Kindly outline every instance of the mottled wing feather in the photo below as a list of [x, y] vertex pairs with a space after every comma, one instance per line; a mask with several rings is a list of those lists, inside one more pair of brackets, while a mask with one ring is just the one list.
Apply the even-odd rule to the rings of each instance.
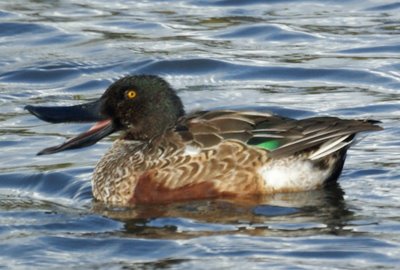
[[[288, 142], [272, 152], [271, 157], [277, 158], [292, 155], [299, 152], [312, 149], [320, 146], [326, 143], [332, 143], [334, 146], [334, 142], [343, 138], [342, 141], [347, 140], [351, 142], [355, 134], [359, 132], [381, 130], [382, 128], [367, 121], [351, 120], [345, 120], [333, 117], [318, 117], [316, 118], [312, 118], [296, 121], [296, 128], [295, 126], [296, 133], [300, 131], [303, 136], [292, 140]], [[286, 132], [289, 138], [290, 136], [290, 129]], [[343, 148], [349, 144], [342, 144]]]
[[250, 130], [246, 130], [242, 131], [232, 131], [220, 133], [223, 138], [225, 139], [236, 140], [244, 142], [248, 142], [254, 135]]
[[[283, 119], [280, 117], [271, 115], [267, 113], [247, 112], [230, 111], [224, 110], [225, 111], [197, 112], [187, 116], [178, 124], [177, 132], [182, 134], [187, 139], [187, 143], [191, 143], [205, 147], [210, 147], [219, 143], [223, 140], [237, 140], [247, 144], [255, 135], [257, 131], [256, 126], [263, 121], [277, 121], [275, 118]], [[189, 136], [184, 132], [192, 134]]]
[[337, 150], [347, 146], [357, 132], [380, 130], [382, 128], [376, 125], [376, 121], [368, 120], [364, 121], [360, 120], [344, 120], [333, 117], [319, 117], [297, 120], [278, 116], [267, 113], [230, 111], [225, 110], [223, 111], [199, 112], [189, 115], [180, 122], [180, 129], [177, 130], [186, 142], [205, 147], [210, 147], [218, 144], [225, 140], [237, 140], [252, 145], [256, 145], [269, 140], [277, 140], [279, 143], [279, 147], [269, 152], [270, 157], [278, 158], [292, 155], [307, 150], [314, 150], [321, 146], [325, 147], [314, 157], [323, 157], [325, 153], [330, 153], [335, 149]]
[[199, 143], [205, 148], [207, 148], [218, 144], [222, 142], [224, 138], [219, 135], [220, 134], [214, 133], [196, 133], [193, 135], [194, 141]]

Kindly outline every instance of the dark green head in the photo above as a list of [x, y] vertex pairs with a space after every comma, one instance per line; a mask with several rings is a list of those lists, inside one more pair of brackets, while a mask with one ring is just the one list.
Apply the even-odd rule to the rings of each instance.
[[48, 148], [43, 150], [38, 154], [49, 154], [59, 152], [64, 150], [78, 148], [91, 145], [108, 135], [116, 131], [121, 130], [125, 131], [125, 139], [141, 140], [145, 141], [163, 133], [167, 129], [175, 126], [178, 118], [184, 115], [184, 109], [181, 101], [174, 91], [166, 81], [159, 77], [154, 75], [134, 75], [122, 78], [113, 83], [97, 101], [80, 105], [65, 107], [54, 107], [26, 106], [25, 108], [40, 119], [53, 123], [68, 122], [80, 122], [99, 121], [90, 130], [75, 137], [58, 146]]
[[184, 114], [182, 102], [167, 82], [158, 76], [150, 75], [136, 75], [134, 76], [127, 76], [113, 83], [105, 92], [100, 100], [102, 100], [101, 113], [112, 119], [117, 127], [123, 130], [127, 131], [128, 135], [134, 139], [143, 140], [147, 140], [155, 136], [160, 134], [168, 128], [174, 126], [178, 118]]

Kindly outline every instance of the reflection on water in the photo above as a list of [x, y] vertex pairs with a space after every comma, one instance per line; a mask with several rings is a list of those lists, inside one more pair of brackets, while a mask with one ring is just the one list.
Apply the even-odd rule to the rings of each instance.
[[[45, 1], [18, 0], [0, 3], [0, 147], [0, 265], [9, 268], [54, 268], [60, 266], [114, 269], [125, 268], [247, 268], [256, 269], [274, 268], [317, 269], [326, 268], [349, 269], [397, 268], [400, 263], [400, 180], [399, 169], [400, 69], [399, 3], [391, 1], [233, 1], [229, 0], [217, 1], [198, 0], [169, 2], [161, 1]], [[245, 202], [213, 200], [115, 209], [93, 201], [90, 182], [93, 167], [115, 138], [111, 137], [91, 147], [49, 156], [35, 156], [39, 150], [54, 145], [88, 128], [88, 124], [46, 124], [29, 115], [23, 108], [25, 104], [75, 104], [94, 99], [115, 79], [129, 73], [149, 73], [162, 75], [175, 87], [185, 103], [187, 111], [212, 108], [258, 109], [297, 118], [319, 115], [332, 115], [351, 118], [371, 118], [381, 120], [385, 130], [367, 136], [351, 150], [339, 183], [323, 190], [293, 194], [281, 194]]]
[[142, 238], [173, 239], [185, 239], [205, 236], [235, 234], [253, 235], [274, 237], [303, 236], [318, 234], [344, 234], [346, 230], [344, 228], [352, 218], [352, 211], [347, 209], [343, 197], [343, 190], [336, 184], [326, 189], [295, 194], [278, 194], [241, 203], [219, 200], [178, 203], [167, 205], [138, 206], [130, 208], [110, 208], [98, 202], [93, 203], [93, 212], [117, 220], [124, 222], [125, 231], [131, 235]]

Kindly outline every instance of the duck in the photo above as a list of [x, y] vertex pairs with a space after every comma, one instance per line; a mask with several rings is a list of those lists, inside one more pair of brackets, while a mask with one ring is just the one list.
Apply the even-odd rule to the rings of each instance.
[[140, 75], [126, 75], [110, 85], [99, 99], [82, 104], [70, 106], [39, 106], [27, 105], [25, 109], [41, 120], [52, 123], [81, 122], [96, 122], [89, 130], [71, 138], [59, 145], [43, 149], [37, 155], [46, 155], [89, 146], [115, 132], [120, 132], [120, 135], [96, 165], [92, 176], [92, 188], [94, 199], [107, 205], [126, 206], [141, 204], [162, 204], [194, 200], [221, 199], [237, 200], [283, 193], [310, 191], [328, 186], [332, 183], [336, 183], [343, 169], [347, 151], [356, 140], [356, 135], [363, 132], [379, 131], [383, 129], [376, 120], [364, 119], [342, 119], [331, 116], [320, 116], [302, 119], [294, 119], [266, 112], [243, 110], [205, 110], [186, 113], [181, 99], [167, 81], [156, 75]]

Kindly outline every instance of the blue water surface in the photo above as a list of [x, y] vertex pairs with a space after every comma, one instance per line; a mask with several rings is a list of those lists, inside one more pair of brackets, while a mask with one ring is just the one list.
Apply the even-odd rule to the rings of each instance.
[[[397, 269], [400, 264], [400, 37], [400, 5], [395, 1], [290, 1], [203, 0], [181, 1], [49, 1], [18, 0], [0, 2], [0, 172], [0, 269], [51, 269], [55, 268], [90, 269], [355, 269]], [[292, 194], [278, 194], [253, 205], [214, 200], [125, 208], [113, 208], [94, 201], [91, 190], [91, 174], [96, 163], [116, 137], [114, 135], [91, 147], [47, 156], [36, 156], [37, 152], [49, 146], [57, 145], [73, 135], [88, 129], [88, 124], [50, 124], [42, 122], [22, 109], [26, 104], [69, 105], [92, 100], [100, 95], [110, 83], [124, 75], [139, 73], [159, 74], [168, 80], [184, 101], [187, 111], [215, 108], [258, 109], [297, 118], [325, 115], [353, 118], [372, 118], [382, 121], [383, 131], [369, 134], [350, 150], [343, 173], [338, 184], [324, 190]]]

